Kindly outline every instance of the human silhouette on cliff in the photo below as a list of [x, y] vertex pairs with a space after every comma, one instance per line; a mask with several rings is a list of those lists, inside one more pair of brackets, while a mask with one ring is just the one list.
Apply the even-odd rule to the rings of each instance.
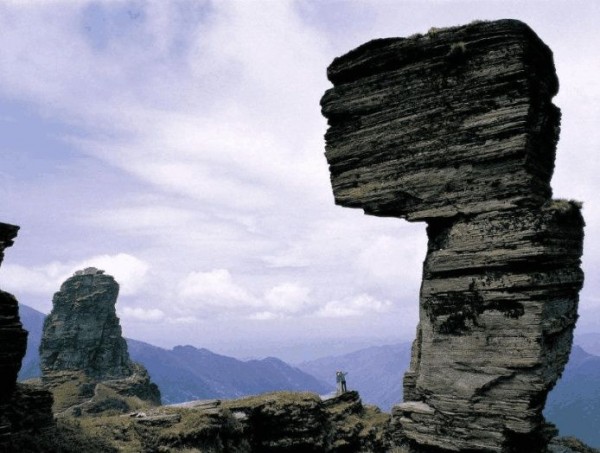
[[346, 392], [347, 391], [346, 380], [345, 376], [348, 374], [347, 372], [337, 371], [336, 372], [337, 394], [340, 395]]

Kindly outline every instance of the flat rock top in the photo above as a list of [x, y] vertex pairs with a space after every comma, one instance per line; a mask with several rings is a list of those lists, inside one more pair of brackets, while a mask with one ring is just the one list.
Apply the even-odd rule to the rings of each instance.
[[[370, 41], [333, 60], [327, 70], [327, 76], [332, 83], [337, 84], [347, 83], [377, 74], [394, 70], [423, 60], [439, 58], [448, 54], [448, 45], [462, 43], [483, 49], [499, 43], [514, 42], [527, 42], [538, 48], [538, 51], [551, 55], [551, 51], [540, 39], [528, 25], [518, 20], [509, 19], [494, 21], [475, 21], [466, 25], [444, 28], [432, 28], [425, 34], [418, 34], [408, 37], [404, 37], [377, 39]], [[558, 90], [558, 79], [554, 74], [550, 91], [554, 95]]]
[[[119, 289], [119, 285], [112, 276], [94, 269], [93, 272], [85, 272], [79, 273], [67, 279], [61, 286], [59, 292], [55, 293], [53, 301], [53, 312], [60, 311], [68, 311], [74, 315], [78, 313], [82, 314], [88, 310], [95, 311], [99, 311], [108, 310], [112, 312], [117, 301]], [[77, 301], [76, 305], [72, 304]]]

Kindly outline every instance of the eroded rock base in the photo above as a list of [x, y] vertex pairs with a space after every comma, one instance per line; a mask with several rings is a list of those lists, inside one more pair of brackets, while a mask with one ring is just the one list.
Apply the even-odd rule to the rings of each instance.
[[547, 427], [541, 415], [547, 394], [554, 385], [569, 357], [577, 314], [578, 292], [584, 280], [579, 266], [583, 237], [583, 221], [577, 203], [552, 200], [537, 212], [530, 210], [514, 210], [487, 213], [450, 221], [429, 222], [429, 243], [422, 284], [419, 332], [414, 346], [411, 366], [404, 379], [405, 403], [394, 408], [394, 419], [404, 434], [418, 443], [458, 451], [475, 448], [487, 451], [522, 451], [526, 444], [529, 452], [541, 451], [555, 432]]

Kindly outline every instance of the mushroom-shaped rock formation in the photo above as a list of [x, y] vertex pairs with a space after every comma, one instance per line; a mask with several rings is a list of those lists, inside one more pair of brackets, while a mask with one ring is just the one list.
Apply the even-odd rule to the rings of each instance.
[[[66, 280], [53, 298], [53, 309], [45, 320], [40, 351], [42, 380], [55, 394], [55, 410], [62, 410], [86, 403], [75, 412], [83, 411], [95, 412], [108, 405], [104, 402], [94, 401], [88, 405], [90, 398], [98, 396], [98, 383], [105, 387], [105, 394], [127, 398], [132, 397], [151, 404], [160, 404], [160, 394], [157, 386], [151, 383], [147, 372], [142, 366], [131, 361], [115, 308], [120, 287], [113, 277], [95, 268], [85, 268]], [[127, 410], [131, 409], [131, 401], [121, 401], [108, 408]], [[67, 394], [66, 398], [56, 397]]]
[[320, 104], [330, 126], [326, 134], [326, 152], [336, 204], [361, 208], [368, 214], [427, 222], [428, 247], [420, 296], [420, 318], [409, 371], [404, 375], [404, 402], [393, 409], [393, 426], [416, 446], [453, 451], [542, 451], [555, 430], [543, 421], [542, 411], [547, 395], [562, 372], [570, 352], [583, 273], [580, 268], [584, 223], [577, 202], [551, 200], [551, 182], [561, 114], [551, 101], [558, 88], [551, 51], [527, 25], [511, 19], [444, 29], [432, 29], [425, 35], [371, 41], [332, 61], [327, 74], [334, 87], [326, 92]]

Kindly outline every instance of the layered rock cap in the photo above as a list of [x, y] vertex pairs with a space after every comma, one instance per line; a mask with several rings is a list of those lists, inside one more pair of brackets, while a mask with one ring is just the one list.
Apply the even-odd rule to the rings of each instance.
[[321, 102], [323, 114], [328, 118], [329, 128], [326, 135], [326, 152], [336, 204], [362, 208], [370, 214], [420, 220], [542, 204], [552, 195], [549, 184], [553, 169], [560, 114], [551, 101], [558, 88], [551, 52], [529, 27], [518, 21], [505, 20], [445, 29], [431, 29], [429, 33], [412, 37], [374, 40], [334, 60], [326, 73], [335, 86], [326, 92]]
[[577, 201], [552, 200], [550, 186], [561, 114], [551, 101], [558, 88], [551, 51], [526, 24], [512, 19], [444, 29], [432, 29], [425, 35], [371, 41], [334, 60], [327, 72], [334, 87], [326, 92], [320, 104], [329, 124], [326, 139], [326, 152], [336, 204], [361, 208], [368, 214], [427, 222], [428, 247], [420, 296], [420, 318], [409, 371], [404, 375], [404, 403], [394, 408], [392, 427], [416, 448], [439, 448], [445, 451], [542, 452], [556, 431], [543, 420], [542, 412], [547, 394], [562, 372], [570, 352], [583, 273], [580, 268], [584, 224]]

